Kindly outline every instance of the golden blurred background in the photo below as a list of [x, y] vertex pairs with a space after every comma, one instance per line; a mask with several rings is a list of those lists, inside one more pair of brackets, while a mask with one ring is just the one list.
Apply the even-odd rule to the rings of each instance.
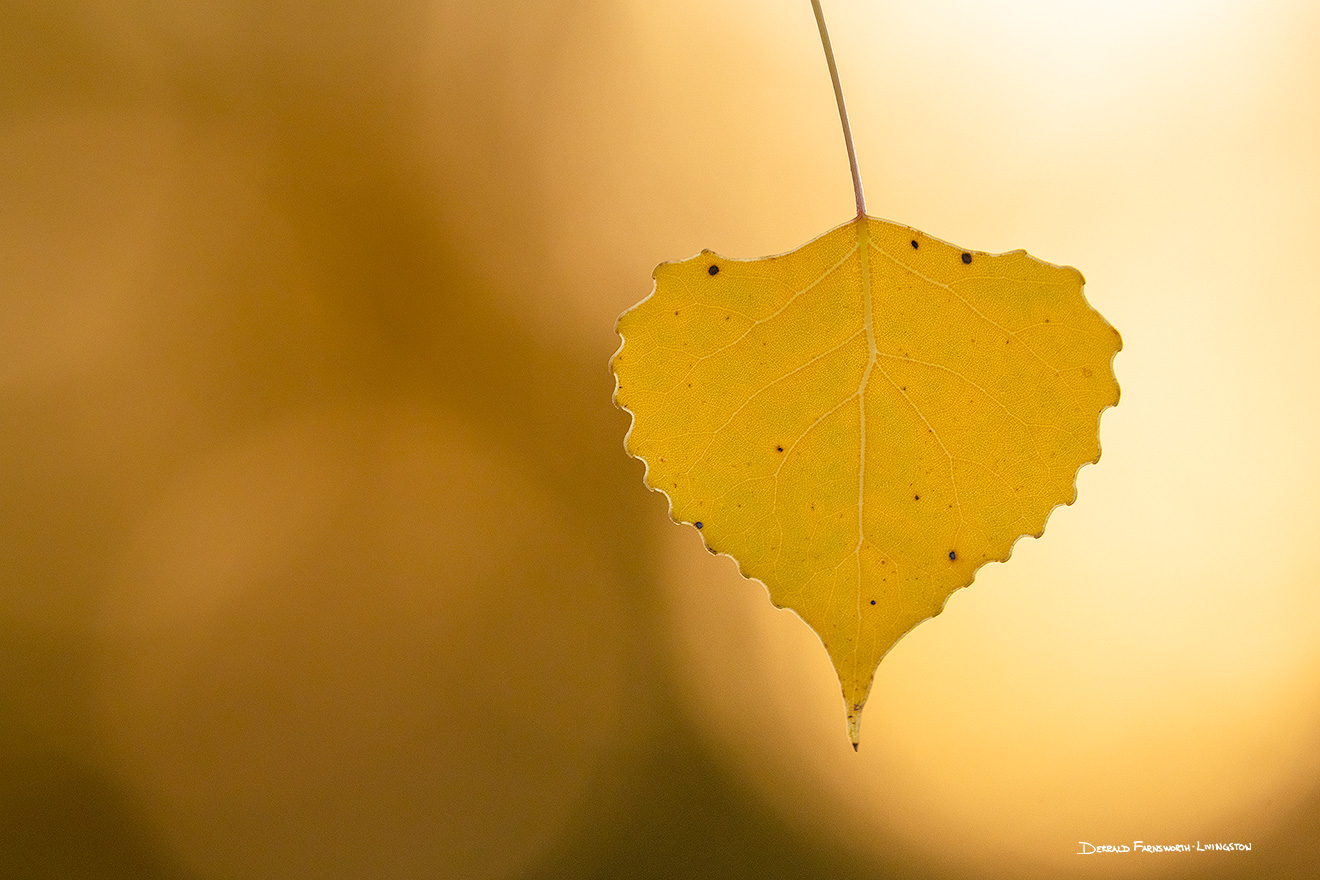
[[[977, 250], [1017, 249], [1083, 269], [1091, 302], [1124, 334], [1122, 404], [1102, 419], [1103, 461], [1079, 474], [1079, 500], [900, 643], [880, 668], [854, 755], [834, 674], [815, 635], [677, 525], [621, 448], [628, 417], [610, 404], [614, 316], [650, 292], [652, 267], [708, 247], [739, 258], [786, 251], [851, 217], [851, 187], [827, 75], [807, 0], [527, 0], [306, 3], [14, 0], [0, 9], [0, 878], [650, 878], [1311, 877], [1320, 866], [1320, 279], [1320, 10], [1303, 0], [826, 2], [872, 213]], [[1251, 842], [1251, 852], [1078, 854], [1080, 844]]]

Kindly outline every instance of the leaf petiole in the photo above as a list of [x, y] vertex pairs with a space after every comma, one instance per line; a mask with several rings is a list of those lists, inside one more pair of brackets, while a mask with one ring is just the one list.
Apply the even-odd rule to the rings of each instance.
[[827, 29], [823, 11], [819, 0], [811, 0], [834, 89], [850, 166], [858, 217], [865, 215], [865, 203], [856, 154], [838, 72]]

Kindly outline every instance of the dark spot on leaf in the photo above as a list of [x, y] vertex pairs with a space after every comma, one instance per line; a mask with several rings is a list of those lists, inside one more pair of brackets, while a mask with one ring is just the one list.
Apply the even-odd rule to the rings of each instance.
[[699, 521], [698, 521], [694, 523], [695, 528], [699, 529], [699, 530], [703, 528], [703, 522]]
[[961, 259], [964, 264], [970, 264], [972, 260], [972, 257], [970, 253], [965, 252], [961, 254]]
[[718, 274], [719, 270], [718, 265], [713, 264], [708, 267], [708, 273], [712, 276]]
[[717, 554], [717, 553], [716, 549], [712, 547], [707, 547], [708, 551], [712, 554]]
[[910, 241], [912, 249], [917, 249], [919, 246], [918, 242], [915, 240]]
[[948, 555], [949, 559], [952, 560], [956, 560], [957, 556], [955, 551], [951, 550]]
[[776, 449], [779, 452], [783, 452], [784, 450], [785, 449], [781, 446], [777, 446]]
[[914, 500], [920, 501], [920, 496], [918, 495], [914, 495]]
[[675, 310], [677, 311], [674, 311], [674, 315], [677, 316], [679, 315], [679, 311]]
[[871, 601], [870, 599], [870, 605], [874, 606], [875, 604], [876, 606], [876, 600], [872, 599]]

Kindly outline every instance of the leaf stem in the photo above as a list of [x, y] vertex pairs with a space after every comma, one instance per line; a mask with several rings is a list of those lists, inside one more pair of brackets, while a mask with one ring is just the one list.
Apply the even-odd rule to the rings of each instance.
[[849, 160], [858, 216], [865, 215], [865, 204], [859, 169], [839, 76], [827, 29], [823, 11], [819, 0], [811, 0], [833, 85]]

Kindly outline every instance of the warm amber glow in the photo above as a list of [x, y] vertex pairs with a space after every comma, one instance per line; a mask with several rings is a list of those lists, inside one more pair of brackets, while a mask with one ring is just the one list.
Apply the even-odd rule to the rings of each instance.
[[[281, 3], [20, 3], [0, 10], [0, 876], [223, 879], [764, 876], [765, 863], [805, 876], [1306, 876], [1313, 873], [1320, 733], [1318, 429], [1320, 308], [1313, 263], [1320, 232], [1320, 21], [1312, 3], [909, 3], [825, 0], [871, 213], [980, 250], [1017, 249], [1082, 269], [1091, 301], [1123, 332], [1122, 403], [1103, 417], [1101, 464], [1081, 471], [1079, 500], [890, 652], [869, 699], [860, 754], [848, 747], [835, 674], [813, 634], [667, 519], [621, 445], [628, 418], [609, 404], [615, 316], [649, 292], [652, 267], [708, 248], [748, 257], [787, 251], [853, 214], [847, 162], [809, 3], [529, 0]], [[1250, 855], [1078, 857], [1078, 842], [1118, 843], [1251, 840]]]
[[[902, 640], [880, 667], [858, 756], [847, 746], [838, 691], [819, 645], [790, 614], [769, 609], [759, 586], [741, 583], [728, 560], [711, 560], [677, 527], [670, 530], [677, 666], [685, 672], [698, 714], [770, 796], [813, 827], [824, 812], [836, 819], [841, 841], [882, 852], [895, 843], [881, 828], [950, 869], [1044, 878], [1075, 870], [1131, 875], [1222, 870], [1215, 861], [1077, 860], [1078, 843], [1265, 841], [1319, 782], [1313, 770], [1320, 727], [1319, 566], [1312, 551], [1320, 524], [1314, 444], [1320, 320], [1307, 239], [1318, 231], [1314, 60], [1295, 30], [1316, 20], [1298, 7], [1201, 6], [1012, 3], [841, 9], [837, 51], [846, 82], [852, 47], [852, 109], [871, 209], [973, 247], [1018, 248], [1083, 269], [1089, 298], [1123, 332], [1126, 346], [1115, 363], [1124, 398], [1102, 421], [1103, 459], [1080, 474], [1078, 505], [1056, 511], [1041, 542], [1024, 539], [1007, 565], [991, 565], [934, 620]], [[874, 27], [884, 49], [858, 56]], [[847, 190], [834, 183], [833, 202], [845, 212]], [[1227, 55], [1239, 84], [1225, 91]], [[1268, 97], [1299, 88], [1293, 101]]]

